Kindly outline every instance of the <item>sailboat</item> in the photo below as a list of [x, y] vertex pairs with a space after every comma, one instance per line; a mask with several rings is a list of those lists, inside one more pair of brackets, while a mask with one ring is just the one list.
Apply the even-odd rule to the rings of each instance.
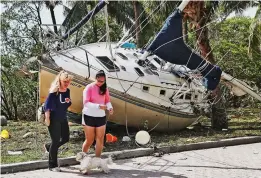
[[[114, 116], [109, 116], [108, 120], [113, 123], [141, 129], [145, 127], [149, 130], [159, 131], [163, 132], [180, 130], [190, 125], [198, 119], [200, 115], [200, 110], [209, 107], [208, 97], [210, 92], [215, 89], [221, 80], [225, 80], [232, 87], [235, 94], [242, 95], [248, 93], [259, 100], [261, 100], [261, 96], [257, 94], [248, 86], [244, 83], [223, 72], [219, 67], [211, 64], [187, 47], [182, 38], [182, 11], [189, 1], [183, 1], [168, 18], [160, 31], [151, 43], [144, 49], [140, 49], [126, 39], [127, 34], [118, 42], [100, 42], [88, 44], [67, 49], [53, 49], [47, 54], [42, 55], [38, 58], [41, 65], [39, 73], [39, 82], [40, 104], [44, 103], [48, 94], [48, 90], [54, 78], [62, 68], [74, 76], [73, 80], [70, 87], [72, 104], [68, 111], [74, 113], [81, 114], [82, 110], [82, 95], [84, 87], [94, 81], [96, 72], [100, 70], [105, 70], [107, 77], [107, 85], [110, 92], [112, 104], [114, 108]], [[107, 5], [108, 1], [100, 1], [95, 8], [86, 15], [79, 23], [60, 38], [60, 41], [65, 40], [85, 23]]]

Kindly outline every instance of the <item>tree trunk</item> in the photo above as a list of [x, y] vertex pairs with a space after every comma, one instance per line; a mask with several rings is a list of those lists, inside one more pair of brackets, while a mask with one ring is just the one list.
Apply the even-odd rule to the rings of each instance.
[[10, 107], [9, 109], [9, 107], [6, 94], [6, 90], [5, 90], [3, 85], [4, 85], [2, 82], [1, 87], [2, 92], [1, 95], [1, 101], [2, 99], [1, 107], [2, 105], [1, 111], [5, 111], [2, 113], [5, 113], [5, 115], [9, 121], [10, 120], [13, 119], [12, 111]]
[[54, 7], [52, 6], [48, 7], [50, 8], [50, 11], [52, 20], [54, 27], [54, 31], [57, 35], [58, 33], [57, 27], [56, 24], [57, 26], [54, 12]]
[[79, 41], [78, 37], [79, 31], [79, 29], [76, 33], [75, 41], [75, 45], [77, 45]]
[[90, 19], [92, 20], [92, 24], [94, 36], [94, 41], [97, 42], [98, 40], [98, 35], [96, 22], [94, 18]]
[[[190, 12], [190, 14], [186, 14], [193, 23], [196, 24], [196, 32], [197, 44], [200, 50], [202, 56], [211, 63], [215, 65], [215, 62], [213, 54], [211, 50], [211, 49], [208, 36], [208, 29], [207, 27], [201, 28], [204, 26], [210, 21], [211, 17], [211, 7], [205, 7], [204, 2], [205, 1], [191, 1], [186, 8], [185, 12]], [[226, 110], [223, 99], [221, 95], [221, 94], [220, 84], [212, 94], [211, 99], [214, 104], [212, 106], [211, 122], [214, 129], [221, 130], [228, 127], [228, 123]]]
[[185, 17], [183, 20], [183, 25], [182, 23], [183, 28], [182, 26], [183, 34], [183, 39], [186, 44], [188, 43], [188, 34], [187, 36], [188, 31], [187, 20]]
[[138, 47], [140, 47], [140, 37], [139, 39], [140, 35], [140, 20], [138, 19], [140, 14], [139, 10], [139, 6], [137, 1], [133, 1], [133, 5], [135, 18], [135, 22], [136, 36], [136, 42]]
[[[91, 19], [93, 32], [94, 36], [94, 42], [97, 42], [98, 40], [98, 32], [96, 22], [94, 18], [94, 15]], [[91, 9], [94, 9], [96, 5], [95, 6], [95, 2], [91, 2], [93, 3], [90, 3]]]
[[12, 90], [10, 90], [11, 99], [11, 103], [14, 109], [14, 120], [18, 120], [18, 111], [17, 104], [14, 100], [14, 94]]

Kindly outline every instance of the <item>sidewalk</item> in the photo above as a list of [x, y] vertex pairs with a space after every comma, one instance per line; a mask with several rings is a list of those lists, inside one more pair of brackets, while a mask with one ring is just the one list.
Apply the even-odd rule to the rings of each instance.
[[167, 154], [162, 157], [151, 157], [153, 156], [135, 158], [115, 161], [115, 164], [110, 165], [111, 173], [107, 174], [102, 173], [98, 170], [93, 170], [88, 176], [79, 174], [78, 166], [74, 166], [63, 168], [63, 172], [59, 173], [52, 172], [46, 169], [43, 169], [32, 171], [1, 175], [1, 177], [8, 178], [15, 178], [13, 177], [22, 178], [56, 178], [60, 177], [64, 178], [83, 177], [93, 177], [128, 178], [132, 177], [139, 178], [166, 177], [183, 178], [256, 178], [261, 178], [261, 143], [254, 144], [251, 144], [227, 147], [193, 151], [189, 151], [177, 153]]

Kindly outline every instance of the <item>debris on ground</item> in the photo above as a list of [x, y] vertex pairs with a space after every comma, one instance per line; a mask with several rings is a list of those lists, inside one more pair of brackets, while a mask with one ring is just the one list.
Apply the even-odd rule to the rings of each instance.
[[1, 138], [7, 139], [10, 138], [9, 132], [6, 130], [2, 130], [1, 134]]
[[113, 134], [108, 133], [107, 135], [106, 133], [106, 142], [112, 143], [117, 142], [118, 138], [117, 137], [112, 135]]
[[23, 138], [29, 138], [27, 137], [31, 136], [35, 134], [33, 132], [29, 132], [25, 134], [24, 133]]
[[123, 142], [127, 142], [131, 141], [131, 138], [127, 136], [123, 136], [122, 142], [123, 140]]
[[82, 131], [77, 130], [73, 130], [71, 134], [71, 138], [75, 138], [84, 136], [84, 132]]
[[157, 152], [152, 154], [154, 155], [152, 156], [157, 157], [161, 157], [165, 154], [162, 152]]
[[7, 121], [6, 117], [1, 115], [1, 119], [0, 117], [1, 121], [0, 119], [1, 125], [2, 126], [7, 126]]
[[20, 155], [24, 153], [21, 151], [8, 151], [8, 154], [11, 155]]

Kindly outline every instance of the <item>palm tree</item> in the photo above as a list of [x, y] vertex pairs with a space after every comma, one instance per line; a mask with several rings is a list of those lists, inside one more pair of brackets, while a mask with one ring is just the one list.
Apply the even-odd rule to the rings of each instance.
[[[151, 30], [150, 25], [148, 25], [144, 28], [143, 24], [148, 24], [147, 23], [148, 19], [146, 19], [148, 15], [146, 10], [147, 6], [145, 8], [145, 4], [143, 1], [139, 1], [135, 0], [136, 1], [124, 1], [126, 2], [118, 1], [109, 1], [109, 4], [107, 5], [108, 11], [109, 16], [117, 22], [117, 24], [118, 24], [127, 29], [131, 29], [130, 30], [132, 33], [129, 34], [137, 39], [136, 40], [137, 46], [141, 46], [147, 41], [146, 36], [149, 36], [147, 35], [143, 35], [147, 33], [146, 32]], [[88, 12], [88, 5], [91, 5], [91, 9], [92, 7], [93, 9], [96, 2], [94, 1], [72, 1], [71, 4], [73, 7], [71, 10], [67, 8], [65, 10], [65, 15], [68, 15], [67, 16], [63, 23], [63, 26], [66, 26], [67, 30], [69, 29], [82, 19]], [[92, 19], [92, 23], [94, 32], [95, 32], [95, 19]], [[149, 2], [145, 3], [149, 4]], [[142, 21], [143, 23], [142, 25], [141, 23]]]
[[256, 53], [261, 53], [261, 0], [258, 5], [258, 7], [256, 13], [249, 30], [250, 31], [249, 42], [248, 52], [251, 57]]
[[136, 39], [136, 43], [139, 48], [140, 46], [140, 38], [138, 37], [140, 37], [139, 33], [140, 35], [140, 29], [141, 31], [140, 24], [140, 20], [139, 18], [140, 12], [139, 8], [140, 4], [138, 1], [132, 1], [133, 3], [133, 7], [135, 16], [134, 21], [135, 19], [135, 23]]
[[54, 28], [54, 32], [57, 34], [58, 34], [57, 25], [56, 27], [57, 23], [56, 25], [56, 20], [54, 12], [54, 9], [57, 4], [59, 4], [59, 1], [44, 1], [46, 5], [46, 6], [50, 11], [53, 24]]
[[53, 23], [53, 28], [55, 33], [58, 34], [57, 26], [55, 17], [54, 10], [55, 6], [59, 4], [61, 2], [59, 1], [44, 1], [47, 8], [50, 9], [51, 16]]
[[141, 1], [142, 5], [142, 6], [145, 11], [146, 16], [143, 18], [148, 17], [147, 21], [149, 21], [148, 25], [147, 22], [144, 22], [144, 26], [146, 23], [147, 25], [142, 31], [141, 39], [142, 37], [143, 39], [143, 41], [148, 42], [150, 38], [151, 37], [155, 36], [158, 33], [162, 26], [164, 22], [167, 18], [173, 11], [177, 6], [180, 3], [177, 1]]
[[[64, 14], [66, 17], [62, 25], [66, 28], [66, 32], [80, 21], [85, 16], [88, 14], [89, 10], [93, 9], [96, 6], [97, 2], [93, 1], [71, 1], [70, 4], [73, 8], [72, 9], [66, 8], [64, 10]], [[130, 9], [132, 8], [131, 3], [127, 2], [110, 1], [108, 5], [108, 12], [110, 16], [116, 20], [118, 24], [120, 24], [128, 28], [133, 24], [132, 20], [133, 22], [132, 16], [134, 16], [134, 12]], [[97, 28], [96, 20], [95, 18], [91, 18], [92, 24], [92, 28], [94, 36], [94, 41], [97, 41], [98, 36], [97, 33], [98, 29]], [[78, 42], [78, 34], [80, 30], [78, 30], [76, 34], [76, 45]], [[129, 13], [132, 12], [132, 14]]]

